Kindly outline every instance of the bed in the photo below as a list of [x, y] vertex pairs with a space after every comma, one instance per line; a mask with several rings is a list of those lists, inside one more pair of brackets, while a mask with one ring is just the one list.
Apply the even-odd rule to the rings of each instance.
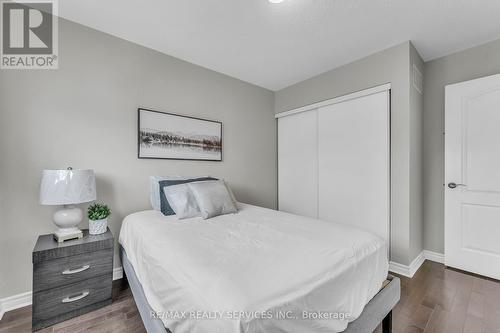
[[385, 332], [390, 332], [391, 310], [399, 299], [399, 279], [387, 276], [388, 264], [384, 241], [368, 232], [338, 223], [327, 222], [245, 204], [239, 204], [239, 212], [210, 219], [193, 218], [179, 221], [175, 216], [165, 216], [154, 210], [133, 213], [124, 219], [119, 238], [124, 269], [146, 328], [149, 333], [218, 332], [224, 333], [255, 332], [372, 332], [382, 320]]

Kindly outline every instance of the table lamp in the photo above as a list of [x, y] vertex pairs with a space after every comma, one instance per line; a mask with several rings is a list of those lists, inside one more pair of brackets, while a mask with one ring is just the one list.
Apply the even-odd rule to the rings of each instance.
[[92, 201], [96, 199], [95, 175], [93, 170], [75, 170], [69, 168], [65, 170], [43, 170], [40, 191], [40, 204], [45, 205], [63, 205], [63, 208], [56, 211], [53, 216], [53, 220], [58, 228], [54, 234], [54, 238], [60, 243], [70, 239], [82, 238], [83, 234], [81, 230], [76, 227], [82, 221], [83, 215], [82, 209], [75, 205], [78, 204]]

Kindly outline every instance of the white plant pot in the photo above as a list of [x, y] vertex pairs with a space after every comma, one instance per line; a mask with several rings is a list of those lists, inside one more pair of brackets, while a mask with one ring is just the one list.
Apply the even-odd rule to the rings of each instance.
[[99, 220], [89, 220], [89, 234], [94, 235], [102, 234], [106, 232], [107, 230], [107, 218]]

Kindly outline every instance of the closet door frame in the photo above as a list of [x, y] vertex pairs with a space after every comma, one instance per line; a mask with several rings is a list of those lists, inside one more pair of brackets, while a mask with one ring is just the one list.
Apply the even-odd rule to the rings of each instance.
[[[330, 99], [303, 106], [301, 107], [285, 111], [275, 114], [276, 124], [278, 135], [279, 137], [279, 132], [278, 119], [284, 117], [293, 115], [298, 113], [311, 111], [319, 109], [319, 108], [347, 101], [386, 91], [388, 92], [388, 151], [388, 175], [389, 183], [387, 184], [388, 188], [388, 250], [388, 257], [389, 259], [391, 254], [392, 236], [392, 188], [392, 152], [391, 148], [392, 144], [391, 139], [392, 134], [391, 121], [391, 83], [387, 83], [381, 85], [358, 91]], [[279, 190], [278, 193], [278, 210], [279, 206]]]
[[[305, 112], [316, 109], [326, 106], [339, 103], [358, 98], [374, 94], [385, 91], [389, 91], [390, 95], [391, 86], [390, 82], [385, 84], [381, 85], [351, 93], [330, 99], [318, 102], [297, 108], [275, 114], [276, 119], [302, 112]], [[390, 108], [390, 101], [389, 103], [389, 110]]]

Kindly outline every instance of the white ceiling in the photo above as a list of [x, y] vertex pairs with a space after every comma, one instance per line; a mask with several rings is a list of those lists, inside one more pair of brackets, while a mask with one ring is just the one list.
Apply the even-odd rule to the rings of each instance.
[[277, 90], [410, 39], [425, 61], [500, 38], [500, 0], [286, 0], [280, 4], [271, 4], [266, 0], [60, 0], [60, 16], [193, 63], [272, 90]]

